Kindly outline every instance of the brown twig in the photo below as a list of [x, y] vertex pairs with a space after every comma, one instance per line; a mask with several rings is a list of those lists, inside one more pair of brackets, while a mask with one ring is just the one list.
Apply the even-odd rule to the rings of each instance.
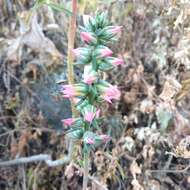
[[[73, 60], [73, 55], [72, 51], [74, 47], [74, 44], [76, 32], [76, 26], [77, 4], [77, 0], [72, 0], [72, 13], [73, 13], [71, 17], [70, 18], [69, 24], [68, 37], [68, 48], [67, 65], [68, 81], [69, 84], [73, 84], [74, 82], [74, 77]], [[73, 115], [76, 115], [76, 112], [73, 102], [71, 102], [72, 111]]]

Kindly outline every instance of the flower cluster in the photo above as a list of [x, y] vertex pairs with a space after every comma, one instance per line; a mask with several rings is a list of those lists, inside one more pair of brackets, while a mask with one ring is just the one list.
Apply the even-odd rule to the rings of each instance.
[[90, 148], [102, 142], [104, 143], [111, 139], [106, 135], [97, 135], [94, 130], [97, 129], [101, 121], [100, 116], [100, 106], [103, 101], [107, 102], [111, 104], [115, 100], [119, 100], [120, 96], [120, 92], [117, 87], [109, 83], [101, 78], [102, 72], [106, 72], [118, 65], [122, 65], [124, 62], [122, 59], [113, 57], [113, 52], [106, 45], [111, 42], [117, 39], [117, 34], [121, 31], [122, 27], [120, 26], [110, 26], [104, 14], [99, 14], [94, 18], [87, 16], [84, 17], [84, 27], [81, 27], [82, 30], [80, 34], [81, 38], [84, 43], [84, 47], [77, 48], [72, 51], [74, 55], [76, 60], [76, 64], [84, 67], [83, 77], [80, 83], [75, 84], [71, 85], [62, 85], [61, 90], [63, 97], [68, 98], [76, 103], [76, 107], [80, 114], [79, 118], [72, 118], [64, 119], [63, 122], [64, 125], [70, 128], [69, 136], [75, 139], [82, 140], [85, 148]]

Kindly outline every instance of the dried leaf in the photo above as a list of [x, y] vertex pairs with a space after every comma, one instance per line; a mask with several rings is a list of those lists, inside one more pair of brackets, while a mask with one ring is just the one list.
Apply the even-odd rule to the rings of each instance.
[[11, 139], [11, 143], [10, 148], [11, 158], [15, 158], [18, 152], [18, 145], [16, 141], [16, 140], [12, 134]]
[[175, 98], [176, 101], [179, 101], [185, 97], [189, 94], [190, 86], [190, 79], [188, 78], [189, 79], [184, 80], [181, 82], [182, 86], [181, 90], [178, 92]]
[[137, 179], [133, 179], [131, 183], [133, 187], [133, 190], [144, 190], [144, 189], [139, 183]]
[[22, 39], [23, 38], [19, 37], [18, 38], [8, 41], [8, 44], [10, 44], [7, 49], [7, 54], [8, 60], [12, 62], [15, 66], [16, 65], [20, 64], [22, 51], [22, 46], [23, 48], [22, 42], [21, 44]]
[[130, 152], [132, 152], [133, 148], [134, 150], [135, 144], [135, 143], [132, 137], [128, 136], [126, 136], [124, 140], [125, 142], [123, 146], [122, 147], [123, 150], [127, 150], [126, 149]]
[[31, 131], [25, 130], [24, 130], [21, 135], [19, 139], [18, 146], [18, 155], [20, 156], [24, 154], [25, 153], [25, 149], [28, 143], [28, 142], [32, 137]]
[[142, 101], [140, 105], [140, 111], [143, 113], [148, 113], [149, 114], [154, 112], [155, 110], [155, 105], [154, 105], [152, 100], [146, 99]]
[[[25, 45], [30, 48], [32, 49], [30, 50], [37, 52], [41, 55], [42, 59], [46, 60], [45, 64], [47, 65], [45, 66], [49, 66], [53, 63], [57, 62], [62, 58], [62, 54], [57, 50], [53, 42], [44, 35], [42, 27], [40, 25], [37, 20], [37, 13], [31, 14], [31, 12], [24, 11], [24, 12], [19, 13], [20, 32], [20, 36], [19, 36], [15, 39], [9, 41], [10, 45], [7, 49], [7, 56], [10, 61], [15, 62], [18, 64], [20, 63], [23, 45]], [[47, 56], [49, 55], [50, 57]]]
[[188, 137], [183, 138], [179, 143], [175, 150], [175, 151], [177, 155], [186, 159], [190, 159], [190, 149], [189, 151], [190, 143], [190, 136], [186, 136]]
[[160, 190], [161, 188], [160, 182], [157, 180], [153, 179], [148, 181], [149, 190]]
[[155, 152], [154, 148], [150, 145], [145, 145], [144, 144], [143, 149], [142, 155], [145, 161], [146, 160], [148, 159], [149, 164], [150, 163], [152, 159], [154, 154], [155, 154]]
[[160, 98], [161, 98], [165, 101], [167, 101], [165, 102], [171, 101], [172, 98], [178, 93], [181, 88], [181, 85], [175, 78], [171, 77], [167, 77], [166, 81], [165, 81], [163, 89], [161, 95], [160, 93]]
[[65, 175], [69, 181], [74, 175], [75, 173], [75, 170], [72, 162], [66, 167], [65, 171]]
[[37, 20], [37, 15], [35, 14], [31, 16], [29, 23], [29, 27], [28, 29], [28, 25], [24, 23], [23, 18], [25, 18], [25, 15], [29, 13], [25, 12], [23, 12], [20, 17], [20, 22], [22, 27], [21, 30], [24, 31], [25, 31], [22, 40], [22, 42], [33, 50], [42, 53], [47, 53], [51, 56], [54, 61], [57, 59], [60, 59], [62, 56], [53, 43], [53, 42], [46, 37], [45, 36], [42, 30], [42, 28], [39, 24]]
[[130, 167], [130, 171], [134, 179], [136, 179], [136, 175], [139, 174], [141, 174], [141, 169], [138, 165], [136, 161], [135, 160], [131, 163]]

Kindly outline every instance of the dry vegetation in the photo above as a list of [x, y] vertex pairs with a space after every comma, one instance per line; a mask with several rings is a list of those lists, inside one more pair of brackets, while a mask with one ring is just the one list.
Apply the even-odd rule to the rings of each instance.
[[[125, 61], [125, 65], [114, 70], [104, 77], [120, 87], [122, 94], [120, 102], [104, 107], [105, 120], [102, 131], [111, 135], [112, 139], [110, 143], [97, 149], [91, 156], [89, 190], [107, 189], [112, 190], [165, 190], [176, 189], [185, 190], [190, 189], [190, 97], [189, 93], [190, 81], [190, 0], [130, 0], [110, 1], [80, 0], [77, 21], [78, 25], [82, 24], [81, 17], [84, 13], [94, 15], [94, 10], [107, 11], [109, 20], [124, 27], [119, 42], [112, 47]], [[31, 17], [31, 10], [35, 1], [19, 0], [21, 1], [0, 0], [0, 157], [1, 161], [44, 153], [51, 155], [53, 159], [62, 158], [67, 151], [67, 142], [61, 120], [71, 115], [69, 101], [63, 100], [57, 90], [56, 81], [61, 80], [66, 80], [67, 34], [70, 13], [64, 10], [58, 11], [43, 4]], [[76, 146], [73, 157], [73, 161], [66, 165], [50, 168], [43, 162], [7, 167], [0, 166], [0, 190], [81, 190], [82, 176], [80, 146]], [[54, 3], [63, 3], [66, 9], [70, 10], [70, 1], [58, 0]], [[80, 75], [80, 69], [75, 69], [76, 81]], [[79, 45], [77, 32], [76, 46]]]

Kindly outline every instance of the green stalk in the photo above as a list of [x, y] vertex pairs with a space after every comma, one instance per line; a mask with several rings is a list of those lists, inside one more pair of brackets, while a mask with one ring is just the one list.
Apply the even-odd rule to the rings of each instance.
[[82, 190], [87, 190], [88, 180], [89, 166], [89, 151], [84, 151], [84, 167], [83, 182], [83, 186]]

